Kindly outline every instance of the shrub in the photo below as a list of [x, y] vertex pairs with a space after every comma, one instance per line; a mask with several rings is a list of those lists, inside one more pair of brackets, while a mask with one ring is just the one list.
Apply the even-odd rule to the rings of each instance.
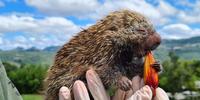
[[47, 71], [47, 65], [39, 65], [27, 64], [23, 64], [21, 67], [16, 70], [10, 71], [8, 74], [8, 76], [12, 81], [15, 85], [21, 94], [22, 93], [36, 93], [43, 88], [42, 87], [42, 86], [45, 75]]

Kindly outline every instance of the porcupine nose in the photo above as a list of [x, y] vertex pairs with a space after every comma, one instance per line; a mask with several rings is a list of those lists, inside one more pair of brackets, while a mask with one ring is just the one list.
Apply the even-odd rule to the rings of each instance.
[[151, 50], [153, 50], [157, 48], [160, 44], [161, 42], [161, 38], [159, 34], [157, 33], [155, 33], [152, 37], [152, 41], [154, 42], [152, 46], [151, 45]]

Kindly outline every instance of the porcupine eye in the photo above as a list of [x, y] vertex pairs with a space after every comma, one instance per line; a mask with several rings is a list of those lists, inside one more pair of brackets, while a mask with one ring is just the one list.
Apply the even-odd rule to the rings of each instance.
[[147, 35], [147, 33], [148, 33], [146, 29], [142, 28], [138, 28], [140, 29], [136, 29], [137, 32], [143, 35]]

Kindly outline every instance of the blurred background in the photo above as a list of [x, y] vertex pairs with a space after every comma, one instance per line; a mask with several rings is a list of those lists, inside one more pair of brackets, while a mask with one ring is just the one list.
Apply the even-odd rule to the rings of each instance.
[[121, 9], [130, 9], [141, 13], [148, 17], [154, 25], [157, 31], [162, 37], [162, 43], [157, 50], [154, 51], [155, 58], [161, 61], [164, 69], [162, 74], [160, 74], [160, 87], [164, 89], [172, 99], [187, 100], [200, 100], [200, 10], [200, 0], [120, 0], [0, 0], [0, 58], [6, 68], [7, 74], [23, 96], [24, 100], [42, 100], [42, 83], [48, 68], [53, 62], [54, 56], [56, 52], [63, 44], [67, 42], [81, 30], [90, 26], [110, 12]]

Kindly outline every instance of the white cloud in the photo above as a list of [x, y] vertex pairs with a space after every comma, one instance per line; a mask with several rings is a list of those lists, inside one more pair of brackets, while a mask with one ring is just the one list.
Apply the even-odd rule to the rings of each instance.
[[[11, 49], [17, 47], [15, 46], [20, 46], [26, 48], [30, 47], [35, 46], [39, 48], [43, 48], [47, 46], [56, 45], [60, 45], [71, 38], [74, 34], [80, 30], [79, 26], [76, 25], [72, 22], [62, 17], [47, 17], [39, 19], [29, 16], [19, 16], [13, 15], [5, 16], [1, 15], [0, 18], [0, 33], [4, 35], [2, 35], [0, 36], [2, 39], [1, 42], [1, 44], [5, 44], [0, 46], [0, 48], [7, 49]], [[12, 34], [19, 33], [24, 33], [24, 35], [16, 35], [18, 36], [13, 35], [14, 39], [11, 39], [3, 38], [2, 37], [6, 35], [8, 33], [14, 33]]]
[[23, 36], [17, 36], [15, 37], [15, 41], [17, 41], [19, 43], [23, 43], [28, 42], [26, 38]]
[[105, 1], [100, 7], [96, 9], [96, 13], [90, 14], [93, 16], [90, 16], [94, 18], [97, 17], [101, 17], [107, 15], [109, 12], [121, 9], [130, 9], [141, 13], [144, 14], [153, 19], [155, 18], [159, 18], [160, 17], [160, 13], [151, 5], [145, 2], [146, 1], [142, 1], [126, 0], [127, 1], [121, 0], [116, 1], [112, 0], [107, 0], [109, 1]]
[[92, 12], [96, 9], [93, 8], [97, 8], [99, 5], [99, 4], [98, 0], [26, 0], [26, 3], [31, 6], [38, 8], [41, 12], [43, 12], [47, 14], [54, 15], [68, 15], [66, 16], [71, 15], [69, 16], [73, 15], [78, 16], [85, 14], [89, 14], [87, 13]]
[[[44, 13], [49, 15], [62, 16], [75, 16], [79, 18], [98, 19], [99, 19], [108, 14], [109, 12], [121, 9], [130, 9], [141, 13], [145, 15], [151, 19], [153, 23], [158, 24], [164, 24], [168, 22], [170, 20], [165, 17], [165, 15], [167, 15], [175, 13], [175, 8], [174, 8], [167, 3], [163, 1], [160, 2], [160, 6], [156, 7], [155, 7], [152, 5], [143, 0], [139, 1], [135, 0], [106, 0], [102, 3], [99, 3], [98, 0], [53, 0], [26, 0], [26, 2], [27, 4], [36, 8], [40, 11]], [[171, 13], [170, 10], [173, 10]]]
[[178, 19], [182, 22], [188, 24], [198, 23], [199, 25], [200, 21], [200, 10], [199, 12], [200, 6], [200, 1], [197, 1], [196, 3], [191, 6], [192, 10], [193, 11], [180, 11], [179, 15], [178, 13], [177, 16], [178, 14]]
[[[26, 34], [26, 36], [22, 35], [14, 37], [14, 39], [11, 39], [0, 37], [0, 49], [6, 50], [13, 49], [17, 47], [22, 47], [26, 49], [31, 47], [35, 47], [41, 49], [42, 49], [49, 46], [56, 46], [64, 44], [69, 39], [70, 39], [72, 35], [68, 36], [69, 37], [62, 35], [55, 35], [57, 34], [51, 35], [51, 37], [48, 36], [51, 34], [45, 34], [47, 35], [43, 34], [38, 36], [37, 35], [31, 36], [30, 34]], [[60, 37], [63, 36], [63, 38]], [[51, 38], [52, 37], [54, 38]]]
[[[200, 1], [197, 1], [193, 4], [185, 0], [178, 1], [174, 3], [176, 5], [189, 7], [193, 10], [185, 11], [186, 10], [176, 8], [166, 1], [162, 1], [162, 0], [158, 1], [157, 0], [158, 4], [157, 6], [153, 6], [152, 4], [148, 3], [144, 0], [139, 0], [141, 1], [135, 0], [106, 0], [102, 3], [98, 2], [98, 0], [26, 0], [26, 3], [30, 6], [32, 6], [36, 8], [40, 11], [48, 15], [59, 16], [75, 16], [79, 18], [84, 18], [96, 20], [101, 18], [109, 13], [109, 12], [121, 9], [129, 9], [134, 10], [143, 14], [147, 16], [155, 25], [156, 26], [162, 26], [166, 24], [169, 24], [175, 20], [178, 20], [180, 24], [181, 23], [191, 24], [194, 23], [200, 23], [200, 11], [199, 13], [200, 5]], [[173, 19], [169, 17], [173, 17], [175, 19]]]
[[0, 16], [1, 23], [0, 24], [0, 31], [1, 33], [12, 32], [18, 32], [35, 33], [65, 33], [69, 31], [76, 32], [78, 28], [74, 23], [69, 20], [66, 19], [62, 17], [48, 17], [41, 19], [36, 19], [32, 17], [28, 16], [22, 16], [10, 15], [8, 16]]
[[194, 15], [188, 14], [184, 12], [180, 12], [178, 15], [178, 17], [180, 20], [181, 21], [184, 23], [188, 24], [195, 23], [200, 23], [200, 12], [199, 14], [195, 13]]
[[159, 29], [159, 32], [163, 38], [172, 39], [178, 39], [187, 38], [195, 36], [200, 36], [200, 29], [192, 29], [188, 26], [184, 24], [172, 24], [164, 26], [160, 31]]
[[160, 1], [158, 7], [156, 7], [163, 17], [168, 16], [174, 16], [174, 14], [175, 14], [179, 11], [177, 9], [168, 3], [163, 1]]

